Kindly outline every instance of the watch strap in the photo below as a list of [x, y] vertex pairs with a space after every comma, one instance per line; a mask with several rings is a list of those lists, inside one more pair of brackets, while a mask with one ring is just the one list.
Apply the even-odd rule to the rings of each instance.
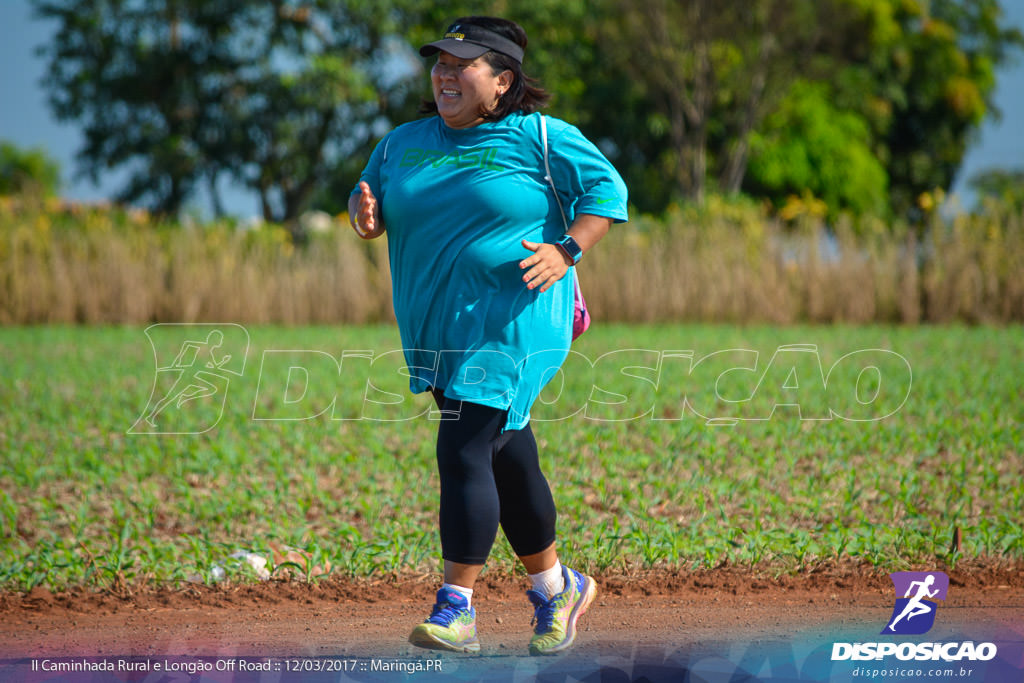
[[583, 253], [582, 249], [573, 237], [569, 235], [565, 235], [555, 243], [566, 256], [568, 256], [574, 265], [579, 263], [582, 257]]

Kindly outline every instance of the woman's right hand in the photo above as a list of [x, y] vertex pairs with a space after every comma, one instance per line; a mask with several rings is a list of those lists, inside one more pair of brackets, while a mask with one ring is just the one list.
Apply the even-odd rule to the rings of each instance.
[[365, 181], [361, 181], [358, 186], [361, 191], [360, 195], [351, 195], [349, 202], [349, 210], [350, 224], [358, 235], [364, 239], [372, 239], [380, 236], [386, 231], [380, 216], [379, 205], [369, 186]]

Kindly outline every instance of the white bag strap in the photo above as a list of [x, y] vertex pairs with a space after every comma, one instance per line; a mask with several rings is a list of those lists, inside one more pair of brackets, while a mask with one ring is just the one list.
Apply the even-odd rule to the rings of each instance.
[[[564, 210], [562, 206], [558, 192], [551, 175], [548, 158], [548, 147], [546, 117], [540, 113], [540, 126], [542, 142], [545, 173], [545, 179], [551, 187], [560, 212], [565, 232], [568, 233], [569, 227]], [[574, 280], [575, 298], [577, 302], [582, 301], [583, 297], [580, 287], [578, 274], [573, 267], [574, 275]]]
[[569, 227], [564, 210], [562, 206], [558, 192], [551, 175], [548, 158], [548, 140], [547, 133], [546, 118], [543, 114], [539, 114], [540, 118], [540, 126], [543, 150], [543, 154], [545, 174], [544, 178], [551, 187], [562, 218], [563, 226], [567, 234]]

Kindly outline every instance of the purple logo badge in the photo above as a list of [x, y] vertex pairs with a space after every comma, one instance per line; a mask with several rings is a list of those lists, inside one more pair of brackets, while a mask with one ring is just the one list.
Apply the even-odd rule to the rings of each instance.
[[880, 634], [890, 634], [913, 635], [927, 633], [933, 626], [937, 609], [937, 601], [946, 600], [950, 580], [944, 572], [934, 572], [898, 572], [889, 574], [896, 592], [895, 606], [887, 625]]

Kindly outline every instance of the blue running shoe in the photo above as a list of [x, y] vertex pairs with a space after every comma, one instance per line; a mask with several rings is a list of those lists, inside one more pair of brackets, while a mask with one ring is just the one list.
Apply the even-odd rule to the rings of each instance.
[[577, 631], [576, 625], [579, 618], [592, 603], [597, 593], [596, 583], [592, 578], [563, 566], [563, 575], [565, 582], [565, 587], [562, 592], [549, 599], [538, 591], [528, 589], [527, 594], [535, 609], [535, 630], [529, 645], [530, 655], [545, 655], [556, 654], [569, 648], [574, 642]]
[[449, 589], [443, 588], [437, 592], [436, 603], [429, 618], [413, 630], [409, 638], [409, 642], [419, 647], [460, 652], [478, 652], [480, 648], [475, 623], [475, 610], [468, 606], [468, 599]]

